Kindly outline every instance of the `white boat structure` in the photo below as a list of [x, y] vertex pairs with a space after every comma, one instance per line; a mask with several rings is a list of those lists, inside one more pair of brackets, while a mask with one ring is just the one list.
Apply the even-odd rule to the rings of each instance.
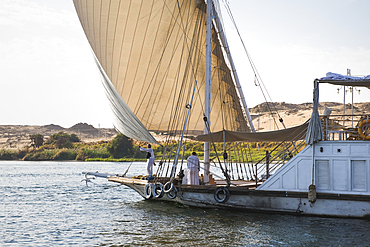
[[[359, 78], [332, 74], [314, 81], [313, 113], [310, 121], [299, 126], [272, 132], [255, 132], [228, 46], [220, 14], [218, 0], [116, 0], [96, 1], [74, 0], [77, 13], [94, 54], [113, 111], [116, 117], [115, 127], [123, 134], [133, 139], [149, 143], [159, 144], [151, 133], [155, 132], [167, 136], [162, 157], [153, 180], [89, 172], [85, 173], [87, 184], [89, 176], [104, 177], [113, 182], [123, 184], [135, 190], [146, 199], [172, 201], [192, 206], [310, 215], [341, 217], [370, 217], [370, 211], [370, 120], [369, 116], [357, 116], [357, 126], [350, 128], [345, 123], [348, 116], [343, 114], [342, 120], [328, 114], [321, 119], [318, 110], [319, 84], [324, 83], [353, 87], [370, 87], [370, 77]], [[183, 184], [185, 178], [180, 174], [184, 169], [187, 154], [185, 136], [205, 143], [204, 150], [203, 176], [200, 185]], [[259, 160], [254, 160], [247, 153], [249, 142], [275, 141], [278, 145]], [[221, 170], [222, 178], [211, 172], [217, 168]]]

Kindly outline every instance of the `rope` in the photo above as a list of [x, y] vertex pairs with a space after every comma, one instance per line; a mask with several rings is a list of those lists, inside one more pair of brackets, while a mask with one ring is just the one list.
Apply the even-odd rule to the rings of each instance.
[[220, 160], [219, 159], [217, 151], [215, 145], [213, 141], [212, 135], [210, 129], [210, 127], [208, 121], [206, 117], [204, 117], [204, 119], [205, 125], [211, 138], [211, 142], [214, 148], [215, 153], [218, 160], [218, 162], [222, 171], [222, 173], [223, 173], [228, 184], [229, 187], [230, 183], [230, 177], [227, 171], [227, 167], [225, 167], [225, 170], [223, 167]]
[[[224, 0], [223, 0], [224, 4], [224, 5], [231, 20], [236, 30], [243, 47], [254, 74], [255, 78], [255, 82], [258, 81], [258, 86], [256, 83], [254, 84], [260, 88], [270, 113], [272, 113], [271, 109], [264, 91], [265, 90], [267, 95], [271, 102], [272, 102], [271, 96], [269, 94], [266, 87], [265, 86], [261, 77], [258, 72], [256, 67], [249, 53], [246, 48], [245, 44], [242, 38], [233, 16], [228, 2]], [[280, 115], [275, 106], [273, 104], [274, 109], [278, 116], [280, 121], [285, 129], [286, 129], [285, 125], [283, 122], [283, 120]], [[278, 127], [277, 123], [275, 118], [273, 118], [276, 126]], [[262, 83], [262, 88], [261, 86]]]

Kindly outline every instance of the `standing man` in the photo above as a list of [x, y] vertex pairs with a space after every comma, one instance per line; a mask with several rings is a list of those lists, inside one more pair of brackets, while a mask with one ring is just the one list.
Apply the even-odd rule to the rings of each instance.
[[152, 173], [154, 161], [155, 158], [153, 150], [151, 147], [151, 144], [148, 144], [148, 148], [146, 149], [139, 146], [140, 147], [140, 151], [144, 151], [147, 152], [147, 157], [146, 155], [147, 161], [147, 171], [150, 177], [152, 177], [153, 171]]
[[196, 152], [193, 152], [191, 156], [189, 156], [187, 160], [187, 164], [189, 171], [189, 173], [188, 184], [197, 185], [199, 185], [199, 177], [200, 163], [199, 159], [196, 155]]

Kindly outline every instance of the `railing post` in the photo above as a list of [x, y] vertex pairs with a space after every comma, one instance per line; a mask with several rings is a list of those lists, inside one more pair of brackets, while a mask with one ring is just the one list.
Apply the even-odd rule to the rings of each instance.
[[270, 151], [266, 150], [266, 179], [270, 178], [269, 177], [269, 167], [270, 157], [269, 152]]
[[257, 170], [257, 164], [256, 162], [255, 169], [255, 175], [256, 187], [257, 189], [258, 183]]

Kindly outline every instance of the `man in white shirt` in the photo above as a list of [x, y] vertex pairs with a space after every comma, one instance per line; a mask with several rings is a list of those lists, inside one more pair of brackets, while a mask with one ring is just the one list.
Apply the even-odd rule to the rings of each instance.
[[200, 163], [199, 159], [196, 155], [196, 152], [193, 152], [191, 156], [189, 156], [187, 160], [187, 164], [189, 171], [188, 184], [197, 185], [199, 185], [199, 177]]
[[151, 147], [151, 144], [148, 144], [148, 148], [146, 149], [139, 146], [140, 147], [140, 151], [144, 151], [147, 152], [147, 171], [150, 177], [151, 175], [152, 177], [153, 171], [152, 173], [154, 161], [155, 158], [153, 150]]

